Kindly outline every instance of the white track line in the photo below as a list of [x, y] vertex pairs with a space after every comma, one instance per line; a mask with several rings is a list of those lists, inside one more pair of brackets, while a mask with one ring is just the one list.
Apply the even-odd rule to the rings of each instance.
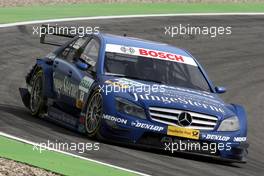
[[181, 13], [177, 14], [158, 14], [140, 15], [132, 15], [104, 16], [85, 17], [66, 18], [59, 19], [41, 20], [28, 21], [11, 23], [4, 24], [0, 24], [0, 28], [16, 26], [23, 25], [35, 24], [44, 23], [60, 22], [73, 21], [91, 20], [100, 19], [107, 19], [126, 18], [138, 18], [157, 17], [163, 17], [182, 16], [225, 16], [236, 15], [234, 16], [241, 15], [247, 16], [258, 15], [264, 15], [264, 13]]
[[93, 162], [106, 166], [121, 170], [125, 171], [139, 175], [144, 176], [150, 176], [150, 175], [139, 172], [132, 170], [121, 167], [106, 163], [92, 159], [87, 158], [70, 153], [59, 150], [52, 148], [47, 147], [45, 146], [41, 146], [40, 144], [30, 141], [17, 137], [10, 135], [6, 133], [0, 132], [0, 136], [2, 136], [15, 140], [20, 141], [20, 142], [35, 146], [41, 147], [46, 149], [52, 151], [60, 153], [77, 158], [85, 160], [92, 162]]

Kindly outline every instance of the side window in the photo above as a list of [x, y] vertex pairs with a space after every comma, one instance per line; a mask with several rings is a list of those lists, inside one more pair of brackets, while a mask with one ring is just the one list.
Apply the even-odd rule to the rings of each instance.
[[91, 40], [84, 49], [83, 53], [81, 54], [80, 58], [93, 67], [96, 65], [99, 55], [99, 44], [95, 39], [91, 39]]
[[71, 43], [70, 45], [65, 48], [59, 56], [59, 57], [68, 61], [71, 62], [80, 55], [80, 51], [79, 49], [84, 45], [87, 40], [87, 38], [85, 37], [81, 37], [83, 38], [79, 38]]

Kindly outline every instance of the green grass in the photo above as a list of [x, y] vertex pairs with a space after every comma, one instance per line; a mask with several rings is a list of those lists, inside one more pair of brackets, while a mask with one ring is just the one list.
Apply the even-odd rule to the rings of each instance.
[[33, 146], [28, 144], [23, 143], [13, 140], [0, 136], [0, 157], [6, 158], [18, 161], [25, 163], [58, 173], [65, 175], [72, 176], [81, 176], [85, 175], [98, 176], [129, 176], [136, 175], [131, 173], [110, 167], [99, 164], [89, 161], [83, 160], [70, 156], [55, 152], [45, 150], [41, 153], [37, 151], [33, 151]]
[[196, 4], [177, 4], [173, 3], [137, 4], [127, 4], [76, 4], [54, 5], [39, 6], [19, 7], [12, 7], [0, 8], [0, 23], [6, 23], [22, 21], [36, 20], [58, 18], [73, 17], [94, 16], [117, 15], [147, 14], [170, 13], [185, 13], [208, 12], [264, 12], [264, 3], [254, 3], [250, 4], [246, 3], [213, 4], [202, 4], [204, 3]]

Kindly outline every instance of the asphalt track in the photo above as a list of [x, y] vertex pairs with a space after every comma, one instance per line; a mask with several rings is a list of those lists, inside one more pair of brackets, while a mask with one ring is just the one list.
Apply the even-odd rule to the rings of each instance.
[[[186, 157], [181, 155], [174, 157], [151, 151], [146, 151], [120, 146], [101, 143], [99, 151], [89, 152], [80, 155], [113, 164], [130, 169], [149, 174], [162, 176], [183, 175], [224, 175], [229, 176], [242, 175], [264, 175], [264, 130], [263, 132], [264, 120], [263, 115], [264, 109], [264, 16], [204, 16], [202, 17], [167, 17], [123, 19], [93, 20], [77, 22], [72, 22], [62, 23], [69, 25], [100, 26], [101, 31], [116, 34], [121, 34], [125, 33], [129, 36], [137, 37], [169, 43], [187, 49], [202, 63], [209, 74], [211, 79], [218, 85], [227, 86], [228, 92], [222, 96], [228, 102], [234, 102], [245, 106], [248, 113], [248, 139], [250, 144], [248, 160], [247, 164], [226, 164], [203, 158], [190, 156]], [[0, 131], [35, 142], [59, 141], [72, 142], [92, 142], [84, 136], [40, 119], [33, 118], [25, 107], [23, 106], [19, 96], [18, 88], [25, 85], [24, 77], [37, 56], [42, 56], [51, 51], [52, 47], [46, 46], [40, 44], [37, 36], [32, 35], [32, 26], [16, 26], [18, 27], [1, 28], [0, 31], [0, 109]], [[232, 26], [232, 35], [220, 36], [216, 38], [212, 38], [204, 36], [178, 37], [172, 38], [164, 34], [164, 26], [181, 24], [196, 26]]]

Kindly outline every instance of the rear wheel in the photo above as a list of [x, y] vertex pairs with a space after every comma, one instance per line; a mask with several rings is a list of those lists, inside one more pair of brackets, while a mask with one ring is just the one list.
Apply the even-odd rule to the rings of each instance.
[[95, 91], [92, 95], [88, 103], [87, 104], [87, 108], [85, 118], [85, 127], [88, 137], [99, 137], [101, 135], [99, 133], [101, 125], [101, 120], [103, 112], [102, 103], [102, 96], [100, 92], [101, 91]]
[[32, 115], [35, 116], [39, 116], [44, 113], [46, 104], [46, 100], [43, 94], [43, 74], [42, 70], [40, 70], [36, 72], [36, 74], [32, 77], [31, 84], [32, 86], [30, 96], [30, 102], [29, 107]]

